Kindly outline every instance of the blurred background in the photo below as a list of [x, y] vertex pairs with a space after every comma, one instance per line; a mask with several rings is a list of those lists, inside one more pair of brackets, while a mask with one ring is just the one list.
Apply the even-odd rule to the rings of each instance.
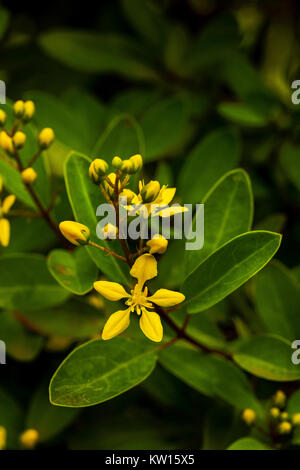
[[[96, 2], [51, 2], [38, 7], [36, 2], [15, 3], [2, 1], [0, 11], [0, 79], [6, 82], [8, 98], [12, 100], [23, 98], [35, 100], [37, 110], [35, 124], [53, 127], [57, 138], [48, 155], [52, 172], [62, 179], [63, 162], [71, 148], [97, 158], [97, 142], [102, 138], [101, 153], [124, 156], [140, 151], [146, 160], [145, 173], [150, 177], [159, 176], [161, 182], [176, 186], [178, 202], [197, 203], [224, 172], [240, 166], [250, 174], [255, 202], [254, 227], [281, 232], [284, 236], [278, 258], [292, 269], [300, 264], [299, 240], [300, 236], [300, 105], [292, 104], [292, 82], [300, 78], [300, 2], [289, 0], [234, 1], [200, 0], [113, 0]], [[107, 403], [85, 410], [59, 410], [59, 418], [55, 418], [49, 408], [49, 420], [62, 422], [61, 429], [46, 430], [43, 446], [98, 449], [118, 449], [224, 448], [247, 431], [232, 407], [198, 394], [158, 366], [151, 377], [135, 389]], [[15, 357], [10, 359], [11, 367], [0, 367], [0, 382], [16, 398], [16, 402], [6, 395], [0, 402], [0, 414], [7, 412], [13, 415], [13, 427], [21, 427], [26, 409], [28, 423], [37, 418], [43, 403], [44, 418], [48, 404], [45, 391], [51, 374], [66, 355], [69, 345], [54, 341], [32, 362], [19, 363]], [[35, 251], [24, 235], [23, 240], [15, 240], [6, 251]], [[168, 265], [170, 286], [178, 279], [180, 267], [175, 256], [172, 267]], [[218, 312], [226, 332], [227, 324], [226, 309]], [[51, 245], [51, 239], [42, 241], [41, 251]], [[272, 385], [265, 383], [262, 394], [267, 396]], [[104, 136], [108, 125], [113, 131], [109, 139]]]

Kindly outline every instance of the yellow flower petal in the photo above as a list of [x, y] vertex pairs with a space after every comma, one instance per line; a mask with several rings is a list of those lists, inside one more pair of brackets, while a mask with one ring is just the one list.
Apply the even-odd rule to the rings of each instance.
[[90, 236], [90, 231], [88, 227], [80, 223], [72, 221], [64, 221], [59, 224], [59, 228], [64, 237], [73, 244], [77, 246], [88, 244]]
[[169, 204], [173, 199], [175, 195], [176, 191], [176, 188], [169, 188], [163, 187], [161, 193], [161, 203], [165, 204]]
[[185, 297], [182, 293], [166, 289], [158, 289], [152, 296], [148, 297], [147, 296], [147, 300], [156, 304], [162, 307], [171, 307], [176, 305], [184, 301]]
[[1, 218], [0, 221], [0, 244], [5, 247], [8, 246], [10, 238], [10, 223], [7, 219], [3, 218]]
[[164, 209], [163, 209], [158, 212], [159, 216], [164, 217], [170, 217], [178, 213], [180, 213], [188, 211], [188, 208], [187, 208], [180, 206], [176, 206], [172, 207], [168, 207]]
[[14, 203], [16, 199], [17, 198], [13, 195], [8, 195], [4, 200], [2, 205], [3, 213], [6, 214], [7, 214]]
[[113, 301], [117, 301], [125, 297], [130, 297], [130, 296], [125, 290], [122, 285], [119, 284], [115, 282], [103, 281], [96, 281], [98, 282], [94, 282], [94, 287], [97, 292], [98, 292], [107, 299]]
[[124, 331], [129, 325], [130, 321], [130, 307], [129, 309], [123, 310], [118, 311], [112, 314], [107, 321], [103, 329], [102, 336], [102, 340], [108, 340], [118, 335]]
[[143, 308], [142, 316], [141, 316], [139, 324], [141, 329], [145, 335], [147, 337], [151, 340], [155, 342], [160, 342], [163, 337], [163, 329], [160, 317], [157, 313], [148, 311]]
[[168, 245], [168, 240], [160, 234], [156, 234], [153, 238], [146, 243], [146, 245], [150, 247], [149, 253], [152, 254], [156, 253], [161, 254], [165, 253], [167, 249]]
[[138, 284], [141, 289], [146, 281], [151, 279], [157, 276], [157, 261], [151, 254], [145, 254], [137, 258], [130, 271], [131, 276], [138, 279]]

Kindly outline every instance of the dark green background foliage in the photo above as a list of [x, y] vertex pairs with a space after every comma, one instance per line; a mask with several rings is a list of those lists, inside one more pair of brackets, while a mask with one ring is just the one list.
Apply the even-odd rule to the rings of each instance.
[[[300, 105], [291, 104], [291, 82], [300, 78], [300, 41], [299, 6], [297, 1], [137, 0], [114, 0], [84, 5], [54, 1], [40, 8], [26, 1], [23, 8], [5, 1], [0, 9], [0, 78], [6, 82], [8, 99], [34, 99], [37, 112], [28, 132], [28, 151], [22, 153], [23, 162], [31, 159], [34, 142], [29, 134], [43, 127], [53, 127], [57, 140], [36, 167], [39, 177], [35, 188], [45, 205], [49, 203], [50, 191], [65, 185], [52, 212], [57, 222], [74, 218], [93, 229], [97, 222], [95, 211], [100, 195], [87, 177], [89, 159], [100, 157], [108, 161], [116, 154], [124, 158], [140, 152], [144, 159], [143, 177], [177, 187], [176, 203], [205, 203], [205, 246], [198, 252], [185, 252], [183, 242], [173, 240], [159, 263], [159, 275], [152, 286], [180, 289], [187, 295], [186, 307], [171, 315], [180, 326], [186, 311], [192, 315], [186, 331], [206, 347], [223, 354], [205, 354], [182, 341], [160, 351], [141, 335], [135, 318], [124, 336], [104, 343], [98, 337], [108, 313], [114, 311], [112, 303], [101, 303], [90, 290], [100, 271], [112, 280], [128, 284], [128, 271], [90, 247], [77, 249], [71, 254], [63, 250], [42, 219], [13, 217], [11, 244], [0, 252], [0, 338], [7, 343], [7, 365], [0, 365], [0, 424], [8, 429], [8, 448], [19, 448], [19, 433], [30, 427], [40, 431], [40, 447], [79, 449], [185, 449], [268, 448], [279, 442], [247, 427], [240, 418], [244, 408], [254, 409], [261, 427], [265, 427], [272, 396], [279, 387], [289, 396], [288, 409], [291, 413], [300, 412], [299, 385], [300, 367], [291, 364], [291, 340], [300, 339], [300, 139]], [[17, 208], [33, 207], [17, 173], [0, 160], [5, 190], [17, 194]], [[298, 447], [300, 436], [297, 429], [282, 445]], [[270, 232], [284, 235], [276, 259], [264, 267], [279, 248], [280, 236]], [[164, 324], [167, 340], [174, 334]], [[57, 406], [50, 404], [47, 389], [51, 378], [50, 398]]]

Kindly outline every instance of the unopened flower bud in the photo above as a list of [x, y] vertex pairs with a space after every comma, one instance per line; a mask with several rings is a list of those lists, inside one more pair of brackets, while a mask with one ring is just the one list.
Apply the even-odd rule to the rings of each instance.
[[291, 423], [287, 421], [282, 421], [278, 426], [278, 430], [280, 434], [289, 434], [291, 432], [292, 428], [292, 427]]
[[249, 408], [250, 409], [245, 409], [242, 414], [242, 418], [245, 423], [250, 426], [252, 424], [253, 424], [256, 418], [256, 414], [255, 411]]
[[0, 450], [4, 450], [6, 448], [7, 432], [5, 427], [1, 426], [0, 427]]
[[139, 154], [135, 154], [137, 155], [133, 155], [129, 160], [131, 161], [133, 168], [134, 172], [140, 171], [143, 165], [143, 163], [142, 156]]
[[16, 118], [21, 119], [22, 119], [25, 109], [25, 104], [23, 100], [19, 100], [15, 102], [13, 106], [13, 111]]
[[146, 243], [146, 245], [150, 247], [149, 253], [151, 254], [155, 254], [155, 253], [159, 254], [163, 254], [167, 250], [168, 244], [168, 240], [160, 234], [156, 234], [153, 238]]
[[22, 433], [20, 437], [20, 441], [23, 447], [27, 449], [34, 449], [39, 439], [39, 434], [37, 430], [33, 429], [28, 429]]
[[135, 172], [134, 169], [132, 162], [128, 159], [127, 160], [123, 160], [121, 167], [122, 168], [120, 168], [123, 173], [132, 174]]
[[118, 232], [118, 228], [112, 224], [110, 223], [108, 223], [102, 230], [102, 232], [104, 239], [116, 239], [117, 237]]
[[32, 118], [35, 112], [35, 106], [33, 102], [34, 101], [26, 101], [24, 104], [24, 112], [22, 118], [22, 119], [25, 123], [29, 122]]
[[275, 405], [276, 405], [280, 407], [284, 407], [286, 401], [286, 397], [285, 393], [282, 390], [278, 390], [274, 396], [273, 400]]
[[121, 168], [123, 162], [121, 158], [119, 156], [115, 156], [112, 160], [112, 166], [117, 169]]
[[0, 110], [0, 127], [4, 127], [4, 124], [5, 126], [7, 116], [5, 112], [1, 109]]
[[55, 136], [54, 132], [52, 128], [44, 128], [39, 134], [38, 139], [38, 143], [41, 149], [44, 149], [42, 150], [49, 148], [50, 146], [53, 142], [55, 138]]
[[276, 419], [280, 416], [280, 412], [279, 408], [275, 407], [272, 407], [270, 410], [270, 415], [275, 419]]
[[22, 180], [25, 184], [32, 185], [36, 180], [38, 175], [34, 169], [30, 167], [31, 168], [25, 168], [27, 169], [23, 170], [21, 174]]
[[157, 181], [150, 181], [150, 182], [143, 186], [140, 192], [142, 198], [145, 203], [153, 202], [159, 193], [160, 189], [160, 183]]
[[82, 224], [72, 221], [64, 221], [59, 224], [59, 228], [64, 237], [73, 244], [77, 246], [84, 245], [88, 244], [90, 237], [90, 231], [88, 227]]
[[107, 162], [102, 159], [97, 159], [93, 160], [89, 167], [89, 176], [92, 181], [96, 184], [98, 185], [100, 184], [108, 169], [108, 166]]
[[289, 416], [287, 412], [285, 412], [285, 411], [281, 413], [280, 418], [283, 422], [284, 421], [288, 420]]
[[5, 131], [1, 131], [0, 136], [0, 146], [1, 146], [3, 150], [10, 154], [13, 154], [14, 152], [14, 148], [13, 144], [12, 139]]
[[[110, 173], [107, 177], [111, 184], [108, 183], [108, 181], [104, 180], [104, 186], [106, 191], [111, 197], [114, 193], [114, 189], [116, 180], [116, 174], [114, 173]], [[119, 191], [121, 187], [121, 182], [119, 180], [118, 185]]]
[[292, 415], [292, 423], [296, 426], [300, 425], [300, 413], [296, 413]]
[[17, 131], [12, 138], [13, 143], [14, 147], [18, 150], [22, 149], [24, 146], [26, 141], [26, 137], [25, 133], [21, 131]]

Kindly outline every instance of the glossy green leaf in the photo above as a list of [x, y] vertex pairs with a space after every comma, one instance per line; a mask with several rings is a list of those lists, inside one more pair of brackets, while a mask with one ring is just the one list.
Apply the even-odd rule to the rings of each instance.
[[268, 332], [280, 335], [292, 341], [296, 338], [300, 338], [300, 290], [298, 284], [288, 269], [278, 262], [268, 265], [268, 267], [255, 279], [255, 300], [258, 311]]
[[156, 362], [156, 356], [153, 348], [145, 344], [141, 344], [122, 338], [117, 338], [111, 341], [94, 340], [80, 346], [71, 353], [60, 366], [52, 378], [50, 386], [50, 400], [52, 404], [69, 407], [84, 407], [101, 403], [123, 393], [141, 382], [152, 372]]
[[68, 337], [77, 340], [87, 339], [99, 333], [104, 325], [105, 317], [102, 311], [97, 309], [80, 299], [81, 300], [71, 300], [63, 305], [52, 308], [45, 308], [42, 310], [27, 310], [22, 313], [23, 317], [31, 323], [40, 334], [45, 335], [59, 337]]
[[300, 379], [300, 368], [292, 363], [291, 358], [293, 351], [290, 342], [279, 337], [263, 335], [261, 335], [244, 342], [234, 355], [235, 362], [241, 367], [255, 376], [274, 381], [292, 381]]
[[230, 362], [219, 357], [210, 355], [204, 354], [199, 351], [181, 346], [176, 345], [165, 349], [159, 353], [159, 361], [166, 369], [189, 385], [205, 395], [216, 398], [220, 398], [241, 410], [249, 407], [261, 414], [260, 404], [256, 399], [244, 374]]
[[235, 131], [224, 128], [222, 128], [212, 132], [203, 138], [187, 157], [180, 174], [178, 188], [178, 192], [183, 199], [184, 203], [199, 203], [214, 183], [227, 172], [231, 170], [237, 165], [241, 152], [241, 147], [239, 139]]
[[208, 258], [186, 278], [183, 287], [183, 292], [186, 297], [187, 309], [189, 313], [196, 313], [204, 310], [212, 306], [224, 298], [243, 284], [265, 266], [270, 259], [274, 256], [279, 247], [281, 239], [280, 235], [275, 233], [262, 231], [249, 232], [236, 237], [221, 247]]
[[35, 310], [60, 304], [66, 300], [70, 294], [55, 281], [49, 272], [47, 267], [46, 260], [42, 255], [18, 254], [10, 254], [0, 257], [0, 306], [5, 308], [22, 310], [25, 309], [33, 309]]
[[83, 295], [92, 290], [94, 281], [96, 281], [98, 273], [98, 269], [88, 254], [85, 248], [80, 247], [72, 253], [68, 251], [60, 249], [54, 250], [50, 253], [47, 262], [49, 270], [58, 283], [75, 294]]
[[20, 361], [31, 361], [36, 357], [42, 348], [43, 344], [43, 338], [31, 332], [24, 328], [19, 321], [15, 318], [11, 312], [4, 311], [0, 313], [0, 320], [1, 340], [5, 342], [7, 354], [13, 358]]
[[36, 390], [30, 403], [26, 420], [26, 429], [36, 429], [39, 434], [39, 442], [44, 442], [55, 437], [58, 434], [74, 421], [78, 414], [79, 410], [75, 408], [67, 408], [57, 407], [49, 403], [48, 382], [43, 382]]
[[240, 439], [239, 439], [230, 445], [227, 450], [273, 450], [265, 444], [252, 437], [245, 437]]
[[300, 147], [289, 143], [286, 143], [282, 148], [280, 154], [280, 161], [283, 168], [288, 177], [297, 188], [300, 189], [300, 162], [299, 157]]
[[[250, 180], [246, 172], [241, 169], [237, 169], [225, 174], [211, 189], [206, 195], [202, 201], [204, 205], [205, 234], [203, 248], [199, 250], [190, 250], [185, 252], [185, 271], [186, 275], [190, 273], [212, 253], [222, 245], [234, 237], [251, 229], [253, 214], [253, 198]], [[195, 230], [195, 224], [193, 224], [193, 230]]]
[[[83, 155], [75, 152], [72, 152], [66, 162], [65, 167], [65, 177], [67, 190], [69, 198], [75, 217], [77, 221], [88, 226], [91, 232], [91, 240], [108, 248], [114, 249], [114, 243], [108, 243], [97, 238], [96, 233], [97, 218], [96, 213], [97, 208], [100, 204], [105, 202], [104, 198], [97, 186], [93, 184], [89, 178], [88, 173], [89, 166], [91, 161]], [[118, 260], [113, 256], [109, 256], [101, 250], [93, 247], [87, 247], [88, 253], [101, 271], [117, 282], [128, 282], [126, 275], [126, 271], [121, 264], [122, 262]]]

